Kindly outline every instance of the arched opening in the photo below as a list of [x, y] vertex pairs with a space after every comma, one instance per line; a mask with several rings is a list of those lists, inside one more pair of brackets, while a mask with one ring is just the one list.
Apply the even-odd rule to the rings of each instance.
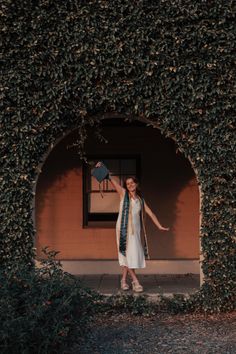
[[[86, 152], [91, 159], [105, 159], [114, 165], [121, 164], [134, 167], [140, 179], [142, 191], [146, 201], [164, 225], [170, 226], [171, 230], [168, 234], [162, 234], [148, 219], [147, 226], [151, 259], [146, 269], [140, 272], [168, 274], [200, 273], [199, 260], [199, 190], [196, 177], [189, 161], [180, 153], [176, 152], [177, 146], [173, 140], [162, 136], [159, 130], [140, 122], [127, 123], [119, 119], [105, 119], [103, 129], [103, 134], [108, 140], [107, 144], [96, 141], [93, 132], [89, 132], [86, 148]], [[77, 274], [119, 273], [120, 269], [117, 262], [117, 253], [115, 233], [115, 220], [110, 215], [106, 219], [107, 210], [112, 204], [115, 215], [118, 198], [115, 194], [102, 198], [99, 193], [90, 196], [90, 205], [86, 207], [88, 192], [85, 186], [89, 174], [86, 170], [86, 166], [83, 167], [76, 150], [67, 148], [77, 139], [77, 131], [72, 131], [57, 144], [48, 155], [43, 165], [36, 189], [36, 196], [35, 217], [37, 233], [36, 245], [38, 258], [42, 256], [41, 251], [42, 247], [47, 246], [60, 252], [58, 256], [67, 271]]]

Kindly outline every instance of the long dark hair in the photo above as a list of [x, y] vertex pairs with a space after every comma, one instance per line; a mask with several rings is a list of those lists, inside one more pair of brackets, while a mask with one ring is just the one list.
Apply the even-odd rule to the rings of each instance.
[[136, 176], [126, 176], [124, 180], [123, 187], [124, 187], [126, 191], [128, 191], [126, 183], [128, 179], [132, 179], [134, 182], [135, 183], [137, 184], [136, 191], [137, 195], [141, 198], [142, 198], [142, 194], [140, 189], [139, 186], [139, 182]]

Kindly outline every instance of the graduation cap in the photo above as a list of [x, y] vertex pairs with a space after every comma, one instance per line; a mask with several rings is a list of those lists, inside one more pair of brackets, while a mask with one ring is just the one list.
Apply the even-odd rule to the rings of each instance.
[[96, 180], [100, 183], [105, 179], [109, 179], [109, 171], [105, 165], [103, 164], [105, 163], [100, 162], [100, 166], [98, 167], [94, 167], [91, 171], [92, 176], [96, 178]]

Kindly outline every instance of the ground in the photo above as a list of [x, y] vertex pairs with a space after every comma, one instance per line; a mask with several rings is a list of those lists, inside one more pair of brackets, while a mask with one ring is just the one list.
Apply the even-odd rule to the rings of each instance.
[[[144, 294], [145, 294], [154, 298], [160, 295], [164, 295], [169, 296], [174, 294], [180, 294], [189, 295], [194, 293], [198, 291], [200, 287], [200, 279], [199, 275], [195, 274], [138, 274], [139, 281], [140, 281], [144, 288]], [[103, 275], [87, 275], [79, 276], [84, 285], [96, 290], [100, 293], [106, 295], [116, 295], [120, 293], [120, 285], [121, 275], [101, 274]], [[127, 280], [130, 285], [131, 281], [129, 278]]]
[[74, 348], [71, 353], [78, 354], [142, 354], [162, 354], [169, 353], [178, 354], [182, 353], [217, 354], [230, 354], [236, 353], [236, 312], [227, 314], [207, 315], [201, 314], [173, 315], [161, 313], [152, 317], [138, 316], [133, 316], [128, 314], [116, 315], [99, 315], [94, 321], [90, 328], [87, 339], [85, 339], [80, 348]]

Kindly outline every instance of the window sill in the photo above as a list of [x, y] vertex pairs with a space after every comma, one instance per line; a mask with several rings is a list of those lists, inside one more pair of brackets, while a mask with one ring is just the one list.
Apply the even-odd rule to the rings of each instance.
[[84, 229], [115, 229], [116, 225], [116, 221], [89, 221], [88, 224], [83, 226]]

